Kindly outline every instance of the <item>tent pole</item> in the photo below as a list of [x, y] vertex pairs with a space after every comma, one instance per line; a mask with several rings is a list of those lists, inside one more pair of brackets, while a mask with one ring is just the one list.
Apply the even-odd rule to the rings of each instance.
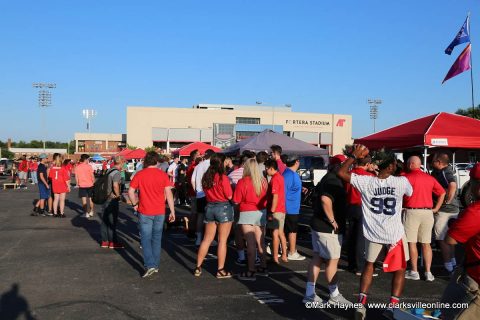
[[423, 160], [424, 164], [423, 162], [424, 166], [424, 170], [425, 172], [429, 171], [427, 169], [427, 148], [429, 147], [425, 146], [424, 149], [424, 162]]

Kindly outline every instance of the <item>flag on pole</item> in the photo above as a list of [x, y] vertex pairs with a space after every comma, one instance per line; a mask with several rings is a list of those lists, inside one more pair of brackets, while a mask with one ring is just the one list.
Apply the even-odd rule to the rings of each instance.
[[453, 64], [444, 79], [442, 83], [443, 85], [443, 83], [451, 78], [456, 76], [461, 73], [470, 69], [471, 67], [470, 59], [471, 55], [471, 44], [468, 44], [467, 46], [458, 57]]
[[470, 42], [470, 36], [469, 15], [468, 15], [465, 21], [460, 30], [457, 34], [454, 39], [450, 44], [445, 50], [445, 53], [449, 55], [451, 54], [455, 46], [459, 45], [460, 44]]

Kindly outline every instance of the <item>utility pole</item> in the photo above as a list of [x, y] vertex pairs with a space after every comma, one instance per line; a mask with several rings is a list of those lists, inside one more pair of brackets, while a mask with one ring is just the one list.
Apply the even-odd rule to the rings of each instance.
[[86, 120], [87, 121], [86, 126], [88, 132], [90, 133], [91, 131], [91, 120], [97, 115], [97, 111], [92, 109], [83, 109], [82, 112], [83, 116]]

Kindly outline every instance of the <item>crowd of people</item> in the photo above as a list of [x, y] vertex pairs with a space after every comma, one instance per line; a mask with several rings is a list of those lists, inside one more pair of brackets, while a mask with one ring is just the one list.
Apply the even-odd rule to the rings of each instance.
[[[337, 269], [343, 248], [347, 253], [349, 270], [361, 277], [356, 314], [357, 319], [365, 318], [368, 293], [376, 275], [375, 263], [383, 260], [383, 271], [392, 273], [390, 307], [385, 315], [392, 317], [393, 308], [398, 305], [407, 279], [417, 281], [423, 278], [427, 283], [436, 280], [432, 270], [432, 239], [439, 243], [445, 270], [457, 280], [450, 286], [479, 284], [480, 277], [480, 228], [475, 219], [480, 213], [477, 202], [470, 206], [459, 216], [460, 208], [457, 198], [457, 184], [446, 153], [437, 153], [430, 159], [431, 175], [423, 171], [421, 157], [414, 155], [408, 158], [404, 164], [397, 160], [394, 153], [384, 151], [371, 154], [366, 147], [357, 145], [346, 155], [337, 155], [330, 158], [328, 171], [315, 188], [311, 226], [313, 257], [309, 264], [304, 302], [322, 302], [315, 289], [321, 267], [328, 285], [330, 304], [352, 304], [340, 293]], [[194, 236], [198, 250], [193, 275], [199, 278], [202, 274], [202, 266], [212, 244], [217, 246], [217, 279], [224, 279], [233, 277], [232, 271], [226, 269], [227, 243], [232, 239], [236, 250], [236, 264], [246, 268], [236, 277], [243, 281], [255, 281], [257, 276], [269, 277], [267, 253], [271, 255], [271, 264], [282, 264], [292, 260], [302, 261], [306, 258], [297, 251], [296, 244], [303, 186], [298, 172], [300, 161], [297, 155], [283, 155], [281, 146], [273, 145], [270, 153], [245, 151], [236, 160], [207, 149], [202, 156], [195, 149], [188, 158], [173, 157], [170, 163], [155, 152], [149, 152], [137, 165], [128, 189], [128, 197], [137, 216], [145, 269], [144, 277], [150, 277], [159, 270], [162, 232], [167, 213], [169, 222], [175, 222], [175, 204], [190, 205], [189, 230]], [[74, 168], [57, 153], [49, 164], [46, 155], [41, 154], [35, 170], [40, 196], [31, 215], [50, 215], [64, 218], [65, 196], [70, 190], [70, 177], [73, 169], [86, 219], [94, 216], [93, 190], [96, 179], [88, 155], [82, 155]], [[104, 170], [107, 199], [102, 203], [101, 248], [123, 249], [116, 233], [120, 201], [124, 182], [123, 173], [126, 159], [117, 155]], [[453, 246], [458, 242], [466, 243], [466, 266], [459, 274]], [[472, 190], [475, 197], [479, 197], [480, 167], [478, 163], [471, 171]], [[444, 295], [444, 299], [457, 301], [466, 297], [459, 294], [452, 297], [451, 290]], [[421, 248], [423, 275], [418, 265], [418, 242]], [[266, 235], [271, 236], [271, 244], [266, 245]], [[475, 298], [479, 298], [478, 293], [467, 292]], [[23, 173], [19, 178], [26, 179]]]

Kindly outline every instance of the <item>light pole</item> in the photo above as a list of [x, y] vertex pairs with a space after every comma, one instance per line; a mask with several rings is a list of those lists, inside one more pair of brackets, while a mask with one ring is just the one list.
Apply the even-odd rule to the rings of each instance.
[[374, 120], [373, 121], [373, 131], [375, 134], [376, 130], [376, 120], [378, 117], [378, 106], [383, 103], [381, 99], [368, 99], [367, 102], [370, 106], [370, 119]]
[[97, 115], [97, 111], [93, 109], [83, 109], [82, 112], [84, 118], [86, 119], [87, 123], [86, 127], [88, 132], [90, 133], [91, 131], [91, 127], [90, 122], [91, 124], [91, 119], [92, 119]]
[[[274, 107], [273, 105], [271, 106], [272, 112], [272, 131], [274, 131]], [[260, 105], [264, 102], [260, 101], [256, 101], [257, 106], [258, 105]]]
[[39, 89], [38, 94], [38, 101], [39, 107], [41, 107], [43, 111], [42, 112], [42, 126], [44, 138], [43, 141], [43, 151], [45, 152], [46, 147], [45, 145], [47, 133], [46, 126], [46, 120], [45, 113], [46, 108], [52, 105], [51, 102], [51, 92], [47, 89], [52, 89], [56, 88], [56, 84], [54, 83], [43, 83], [39, 82], [41, 83], [34, 83], [31, 85], [35, 88]]

